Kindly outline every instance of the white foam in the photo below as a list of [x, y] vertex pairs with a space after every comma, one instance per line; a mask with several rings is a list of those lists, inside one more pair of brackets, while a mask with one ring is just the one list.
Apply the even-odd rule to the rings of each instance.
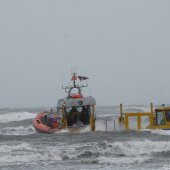
[[102, 113], [104, 114], [97, 115], [97, 118], [110, 117], [117, 116], [117, 114], [111, 113]]
[[170, 149], [170, 143], [166, 141], [157, 141], [146, 140], [142, 141], [135, 141], [121, 142], [117, 142], [112, 145], [117, 146], [120, 148], [122, 148], [122, 150], [127, 156], [144, 155], [150, 155], [152, 153], [160, 152], [165, 151], [169, 151]]
[[99, 131], [105, 131], [106, 129], [105, 121], [103, 120], [99, 121], [96, 121], [96, 130]]
[[1, 114], [0, 117], [0, 123], [6, 123], [16, 121], [23, 121], [21, 120], [31, 119], [35, 118], [36, 114], [35, 113], [23, 112], [10, 112], [12, 113]]
[[6, 154], [4, 153], [9, 153], [21, 150], [30, 151], [34, 151], [36, 150], [32, 148], [30, 144], [26, 143], [20, 143], [22, 144], [14, 145], [16, 144], [10, 145], [2, 145], [1, 143], [0, 147], [1, 153]]
[[89, 132], [90, 130], [90, 126], [89, 125], [86, 127], [81, 129], [80, 132], [81, 133]]
[[2, 129], [0, 129], [0, 134], [3, 135], [26, 135], [35, 134], [36, 132], [33, 126], [31, 125], [26, 127], [22, 126], [14, 127], [9, 127]]
[[30, 164], [37, 164], [40, 162], [50, 161], [49, 162], [61, 161], [60, 153], [56, 147], [50, 148], [43, 148], [39, 149], [35, 148], [29, 144], [27, 143], [21, 143], [23, 144], [13, 145], [1, 145], [0, 148], [1, 152], [0, 153], [0, 165], [3, 166], [15, 165]]
[[157, 153], [165, 151], [170, 151], [170, 143], [167, 141], [157, 141], [146, 140], [142, 141], [131, 141], [117, 142], [109, 143], [105, 142], [101, 143], [94, 142], [88, 143], [80, 143], [69, 145], [64, 144], [66, 143], [60, 143], [53, 146], [49, 146], [39, 147], [35, 148], [36, 146], [26, 143], [18, 144], [10, 143], [10, 145], [0, 145], [0, 165], [3, 166], [27, 164], [38, 164], [43, 163], [48, 165], [49, 164], [57, 161], [61, 161], [64, 156], [68, 156], [68, 160], [73, 160], [79, 162], [93, 162], [93, 160], [103, 164], [121, 165], [125, 166], [129, 164], [141, 163], [146, 161], [154, 156], [153, 153]]
[[170, 136], [170, 130], [154, 129], [156, 130], [145, 129], [142, 131], [148, 131], [152, 133], [153, 134], [161, 135], [166, 136]]
[[67, 129], [63, 129], [61, 130], [54, 132], [56, 133], [68, 133], [70, 131]]
[[132, 110], [130, 109], [135, 110], [142, 110], [142, 112], [150, 112], [150, 106], [127, 106], [123, 107], [123, 110], [127, 111], [125, 110]]
[[137, 163], [141, 163], [147, 160], [148, 160], [148, 157], [147, 156], [143, 156], [133, 157], [134, 158], [130, 157], [121, 157], [123, 158], [118, 157], [114, 158], [116, 157], [109, 157], [111, 158], [105, 157], [101, 156], [103, 157], [101, 157], [97, 160], [99, 160], [99, 163], [112, 164], [122, 165], [124, 166], [130, 164]]
[[103, 149], [99, 150], [101, 154], [105, 152], [107, 156], [108, 153], [115, 155], [113, 154], [116, 154], [115, 149], [116, 148], [118, 154], [122, 154], [124, 156], [116, 157], [107, 157], [103, 155], [99, 158], [99, 162], [101, 163], [118, 164], [126, 164], [137, 163], [141, 163], [151, 158], [152, 158], [152, 154], [155, 153], [166, 151], [170, 151], [170, 143], [167, 141], [157, 141], [146, 140], [142, 141], [136, 141], [120, 142], [116, 142], [112, 144], [106, 144], [109, 145], [113, 146], [111, 147], [107, 147], [103, 152]]
[[[142, 141], [129, 141], [119, 142], [109, 143], [105, 142], [101, 143], [95, 143], [75, 144], [70, 146], [69, 148], [73, 148], [72, 149], [68, 151], [66, 149], [66, 155], [71, 159], [78, 159], [83, 161], [90, 162], [94, 160], [98, 160], [96, 161], [103, 164], [110, 164], [125, 165], [137, 163], [141, 163], [147, 161], [147, 160], [152, 158], [153, 154], [165, 151], [170, 151], [170, 143], [167, 141], [157, 141], [146, 140]], [[85, 154], [88, 150], [89, 151], [91, 155], [86, 157], [82, 157], [80, 156]]]
[[[90, 130], [90, 126], [86, 126], [88, 127], [85, 127], [78, 129], [78, 132], [75, 130], [75, 134], [76, 133], [83, 133], [91, 131]], [[74, 131], [71, 131], [71, 129], [63, 129], [55, 132], [56, 133], [68, 133], [72, 132], [73, 134]]]

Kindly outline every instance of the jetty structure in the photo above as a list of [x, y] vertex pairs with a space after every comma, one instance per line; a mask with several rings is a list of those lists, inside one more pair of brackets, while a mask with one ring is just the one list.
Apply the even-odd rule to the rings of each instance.
[[150, 103], [150, 112], [123, 112], [123, 106], [124, 105], [120, 104], [120, 115], [118, 119], [118, 122], [125, 125], [125, 130], [130, 130], [129, 125], [129, 118], [132, 117], [136, 117], [137, 119], [137, 129], [140, 130], [141, 130], [142, 125], [142, 121], [141, 121], [143, 117], [149, 117], [149, 125], [145, 128], [150, 129], [155, 129], [170, 130], [170, 107], [166, 107], [165, 105], [162, 105], [162, 107], [159, 107], [155, 109], [153, 109], [153, 103]]

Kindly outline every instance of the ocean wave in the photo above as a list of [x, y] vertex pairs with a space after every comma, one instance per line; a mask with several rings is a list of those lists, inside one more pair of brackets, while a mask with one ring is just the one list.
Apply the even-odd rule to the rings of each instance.
[[30, 126], [24, 127], [25, 126], [11, 127], [7, 127], [3, 129], [0, 129], [0, 134], [3, 135], [14, 135], [18, 136], [19, 135], [24, 136], [22, 135], [26, 136], [25, 135], [35, 134], [36, 132], [33, 126], [31, 124]]
[[144, 112], [150, 112], [150, 106], [126, 106], [122, 108], [124, 109], [123, 110], [126, 112], [141, 112], [139, 111]]
[[0, 123], [5, 123], [17, 121], [23, 121], [21, 120], [31, 119], [35, 118], [36, 114], [35, 113], [23, 112], [10, 112], [12, 113], [0, 114]]
[[60, 162], [61, 158], [62, 157], [60, 157], [57, 149], [45, 148], [40, 149], [36, 148], [31, 145], [27, 143], [21, 143], [23, 144], [13, 145], [1, 145], [0, 148], [1, 151], [0, 156], [0, 166], [18, 165], [29, 164], [43, 164], [43, 161], [45, 165], [46, 163], [46, 161], [50, 161], [54, 162], [59, 160]]
[[167, 141], [153, 141], [149, 140], [139, 141], [131, 141], [117, 142], [109, 143], [105, 141], [100, 143], [95, 142], [87, 143], [80, 143], [68, 145], [65, 143], [59, 143], [52, 146], [46, 145], [39, 147], [38, 143], [35, 145], [26, 143], [6, 145], [0, 145], [0, 151], [1, 149], [0, 158], [0, 166], [18, 165], [27, 164], [27, 165], [36, 164], [41, 164], [43, 163], [47, 165], [54, 163], [64, 161], [68, 162], [81, 163], [87, 163], [117, 165], [125, 166], [127, 165], [146, 162], [154, 159], [155, 155], [164, 155], [169, 154], [170, 150], [170, 143]]
[[65, 154], [62, 156], [64, 160], [72, 160], [83, 163], [85, 162], [92, 163], [97, 163], [115, 165], [123, 165], [125, 166], [130, 164], [139, 163], [145, 162], [149, 160], [152, 160], [155, 154], [158, 154], [170, 151], [170, 143], [166, 141], [166, 142], [161, 141], [161, 142], [157, 141], [146, 140], [142, 141], [135, 141], [119, 142], [109, 143], [105, 142], [101, 143], [92, 143], [81, 145], [82, 144], [69, 146], [74, 149], [67, 151], [69, 152], [65, 151]]
[[141, 131], [148, 131], [152, 133], [153, 134], [166, 136], [170, 136], [170, 130], [154, 129], [156, 130], [147, 129], [145, 129]]

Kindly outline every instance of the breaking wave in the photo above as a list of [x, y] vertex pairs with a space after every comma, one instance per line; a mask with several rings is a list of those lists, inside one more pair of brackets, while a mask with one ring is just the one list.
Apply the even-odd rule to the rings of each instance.
[[21, 120], [31, 119], [35, 118], [36, 114], [35, 113], [23, 112], [10, 112], [12, 113], [0, 114], [0, 123], [5, 123], [17, 121], [23, 121]]
[[38, 143], [37, 145], [25, 143], [8, 145], [0, 145], [0, 151], [1, 149], [0, 158], [0, 166], [18, 165], [27, 164], [27, 165], [36, 164], [38, 165], [44, 161], [46, 165], [54, 163], [64, 161], [68, 162], [72, 161], [76, 163], [85, 163], [117, 165], [121, 165], [125, 166], [131, 164], [146, 162], [154, 159], [155, 154], [160, 154], [169, 155], [170, 151], [170, 143], [167, 141], [157, 141], [146, 140], [142, 141], [134, 141], [116, 142], [112, 143], [104, 142], [98, 143], [94, 142], [81, 144], [83, 143], [68, 145], [63, 143], [57, 144], [54, 146], [49, 146], [39, 147]]
[[99, 144], [97, 143], [91, 143], [83, 145], [73, 145], [71, 150], [62, 156], [63, 160], [77, 160], [78, 162], [85, 163], [83, 162], [91, 163], [110, 164], [115, 165], [113, 164], [122, 165], [126, 165], [145, 162], [154, 158], [152, 157], [157, 153], [159, 154], [163, 152], [170, 152], [170, 143], [168, 142], [163, 142], [155, 141], [145, 140], [143, 141], [136, 141], [120, 142], [110, 143], [104, 142]]
[[29, 163], [30, 165], [33, 164], [37, 164], [41, 162], [49, 160], [50, 161], [54, 161], [61, 160], [59, 156], [58, 155], [58, 150], [48, 149], [49, 148], [39, 149], [35, 148], [29, 144], [27, 143], [21, 143], [23, 144], [13, 145], [4, 145], [0, 146], [1, 153], [0, 154], [0, 166], [18, 165], [27, 164]]
[[141, 131], [148, 131], [152, 133], [153, 134], [166, 136], [170, 136], [170, 130], [154, 129], [156, 130], [145, 129]]
[[35, 134], [36, 132], [33, 126], [29, 125], [31, 126], [24, 127], [24, 126], [13, 127], [9, 127], [2, 129], [0, 129], [0, 134], [3, 135], [22, 135], [20, 136], [24, 135], [25, 136], [26, 135]]

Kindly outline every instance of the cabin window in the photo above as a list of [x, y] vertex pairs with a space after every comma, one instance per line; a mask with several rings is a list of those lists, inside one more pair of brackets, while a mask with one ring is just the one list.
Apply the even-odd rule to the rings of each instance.
[[166, 120], [168, 122], [170, 122], [170, 110], [166, 111], [165, 110]]
[[158, 111], [156, 114], [156, 124], [159, 125], [164, 125], [165, 124], [164, 113], [162, 111]]

